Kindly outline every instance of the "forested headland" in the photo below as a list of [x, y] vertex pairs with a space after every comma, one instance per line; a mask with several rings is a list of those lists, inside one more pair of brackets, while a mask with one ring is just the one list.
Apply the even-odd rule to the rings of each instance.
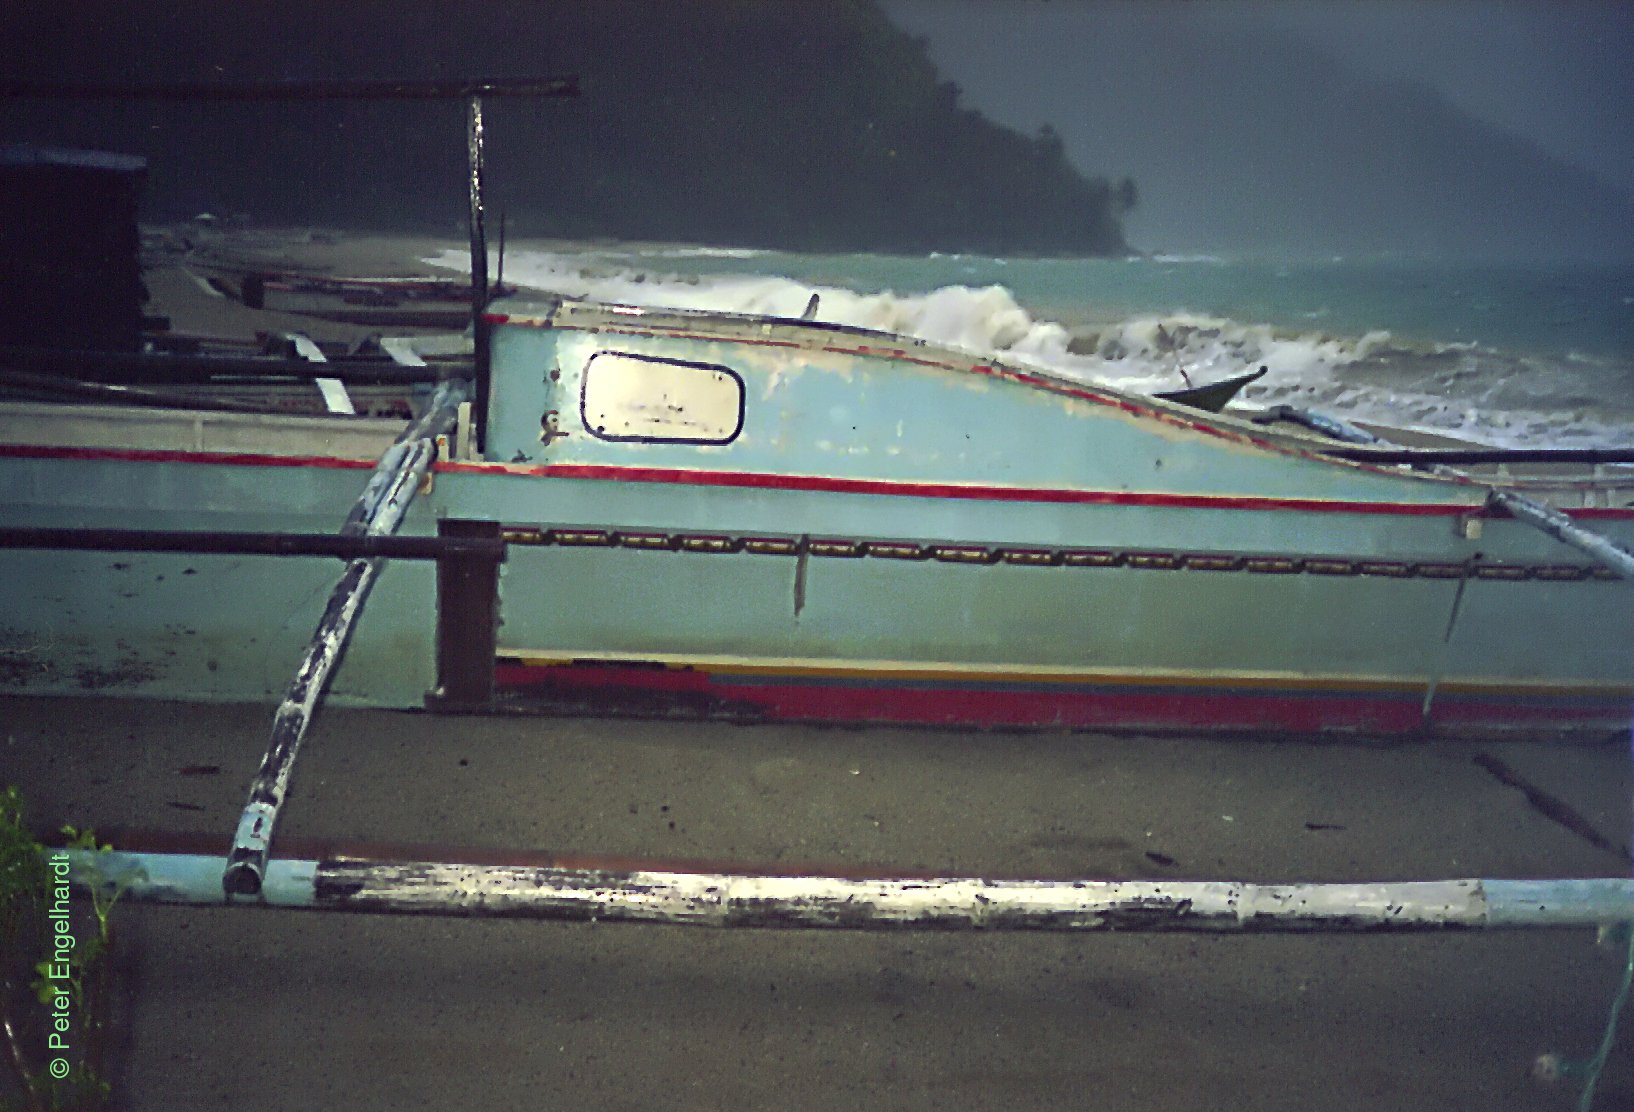
[[[664, 2], [660, 0], [600, 0], [593, 4], [538, 4], [515, 0], [444, 0], [436, 4], [281, 0], [50, 3], [21, 0], [3, 20], [13, 28], [0, 72], [15, 79], [119, 81], [578, 75], [584, 93], [573, 100], [495, 100], [487, 106], [491, 208], [505, 211], [512, 233], [569, 238], [651, 239], [825, 251], [1106, 254], [1126, 252], [1120, 217], [1137, 200], [1134, 183], [1085, 174], [1069, 162], [1052, 128], [1028, 136], [999, 126], [964, 104], [958, 88], [938, 75], [921, 42], [894, 27], [871, 0]], [[160, 219], [206, 210], [263, 220], [454, 232], [465, 215], [463, 113], [457, 105], [394, 102], [233, 105], [12, 101], [0, 130], [3, 138], [135, 152], [151, 159], [146, 211]]]

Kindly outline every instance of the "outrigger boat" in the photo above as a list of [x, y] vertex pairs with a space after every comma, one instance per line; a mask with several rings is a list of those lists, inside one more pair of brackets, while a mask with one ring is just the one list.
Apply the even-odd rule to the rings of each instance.
[[[457, 650], [483, 683], [454, 701], [496, 709], [685, 711], [734, 716], [967, 725], [1391, 732], [1626, 728], [1634, 662], [1619, 643], [1634, 614], [1634, 593], [1613, 571], [1512, 516], [1495, 495], [1545, 501], [1622, 546], [1634, 541], [1634, 474], [1533, 478], [1415, 470], [1450, 455], [1343, 445], [1056, 378], [1044, 371], [878, 333], [811, 322], [568, 302], [499, 301], [482, 317], [493, 344], [487, 397], [451, 429], [401, 530], [412, 535], [481, 533], [506, 542], [506, 564], [492, 585], [495, 632]], [[398, 430], [389, 420], [13, 404], [0, 411], [0, 468], [9, 523], [84, 529], [323, 532], [346, 518], [359, 482]], [[112, 690], [177, 697], [262, 698], [279, 690], [286, 651], [269, 644], [326, 575], [309, 564], [150, 554], [134, 557], [6, 551], [15, 602], [6, 622], [7, 686], [34, 691]], [[423, 569], [393, 567], [353, 641], [334, 694], [370, 705], [416, 706], [441, 687], [436, 613], [450, 604]], [[1459, 458], [1560, 460], [1476, 451]]]
[[[1039, 368], [825, 321], [488, 296], [485, 248], [477, 248], [473, 362], [433, 367], [409, 351], [386, 369], [314, 363], [308, 377], [386, 375], [437, 387], [441, 411], [419, 427], [441, 433], [401, 533], [492, 541], [484, 574], [392, 565], [332, 684], [335, 697], [365, 705], [596, 713], [631, 712], [969, 726], [1414, 733], [1627, 729], [1634, 661], [1621, 644], [1634, 613], [1625, 552], [1634, 535], [1634, 454], [1413, 450], [1340, 440], [1067, 380]], [[348, 519], [361, 481], [400, 436], [396, 422], [337, 413], [274, 415], [29, 402], [0, 405], [0, 494], [13, 545], [31, 543], [27, 529], [76, 530], [116, 547], [145, 532], [194, 534], [196, 551], [132, 555], [11, 547], [0, 553], [13, 602], [0, 628], [0, 686], [30, 692], [112, 691], [184, 698], [261, 699], [280, 691], [328, 573], [311, 561], [259, 561], [205, 551], [209, 534], [319, 534]], [[1552, 534], [1515, 515], [1520, 503], [1551, 516]]]
[[1197, 386], [1189, 385], [1185, 389], [1155, 393], [1156, 397], [1193, 408], [1215, 413], [1221, 412], [1249, 385], [1263, 377], [1269, 371], [1265, 366], [1254, 371]]
[[[560, 302], [493, 306], [493, 383], [483, 457], [441, 463], [432, 505], [497, 523], [512, 547], [501, 586], [495, 677], [498, 699], [556, 705], [671, 696], [702, 710], [788, 717], [978, 725], [1392, 731], [1626, 726], [1634, 667], [1618, 646], [1634, 597], [1612, 573], [1493, 507], [1493, 483], [1462, 474], [1427, 475], [1256, 426], [894, 336], [819, 324]], [[1622, 540], [1634, 539], [1634, 477], [1505, 483], [1563, 506]]]
[[[645, 713], [966, 726], [1388, 733], [1627, 731], [1634, 664], [1622, 643], [1634, 614], [1634, 452], [1400, 449], [1316, 415], [1285, 410], [1263, 424], [1067, 380], [1038, 367], [818, 321], [489, 296], [481, 203], [482, 96], [506, 91], [493, 82], [424, 91], [468, 100], [474, 309], [470, 365], [427, 366], [407, 349], [395, 374], [422, 387], [412, 423], [334, 413], [299, 415], [31, 403], [0, 404], [1, 555], [11, 603], [0, 625], [0, 688], [253, 701], [283, 692], [270, 743], [227, 857], [135, 852], [77, 864], [84, 883], [130, 883], [133, 898], [189, 903], [259, 895], [264, 903], [345, 909], [821, 926], [949, 925], [1059, 929], [1441, 929], [1448, 926], [1584, 925], [1634, 916], [1627, 881], [1253, 887], [1192, 883], [775, 877], [590, 866], [268, 860], [272, 834], [308, 720], [324, 692], [352, 704], [466, 712]], [[339, 378], [378, 373], [323, 363], [279, 372]], [[422, 95], [348, 84], [316, 95]], [[339, 583], [312, 555], [348, 560]], [[231, 94], [292, 96], [284, 86]]]

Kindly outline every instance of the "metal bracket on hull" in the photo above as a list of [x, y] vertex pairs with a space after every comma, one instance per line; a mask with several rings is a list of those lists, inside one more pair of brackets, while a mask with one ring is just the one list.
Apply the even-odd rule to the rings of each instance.
[[[495, 687], [495, 662], [498, 624], [498, 562], [439, 562], [437, 581], [437, 687], [425, 697], [428, 709], [456, 713], [477, 713], [493, 710]], [[439, 539], [445, 543], [478, 542], [503, 544], [500, 524], [493, 521], [439, 520]]]

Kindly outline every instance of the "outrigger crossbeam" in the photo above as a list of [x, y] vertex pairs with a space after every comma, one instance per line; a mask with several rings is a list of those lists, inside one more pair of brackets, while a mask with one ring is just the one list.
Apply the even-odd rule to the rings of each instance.
[[[850, 872], [827, 875], [769, 872], [738, 867], [470, 851], [374, 852], [355, 848], [264, 861], [258, 899], [240, 905], [330, 911], [569, 921], [618, 921], [725, 928], [1101, 931], [1248, 933], [1328, 932], [1391, 933], [1520, 928], [1592, 928], [1634, 919], [1634, 880], [1626, 878], [1541, 880], [1462, 879], [1380, 883], [1272, 884], [1203, 880], [1005, 879]], [[178, 905], [221, 905], [223, 858], [207, 853], [117, 849], [98, 853], [69, 850], [76, 883], [112, 891], [138, 902]]]
[[[260, 892], [273, 833], [305, 732], [380, 570], [380, 558], [352, 559], [332, 592], [323, 615], [275, 717], [269, 747], [251, 788], [219, 883], [228, 894], [253, 895]], [[383, 457], [340, 531], [341, 536], [383, 537], [395, 533], [437, 453], [435, 438], [455, 425], [459, 403], [465, 399], [464, 383], [447, 382], [439, 386], [423, 414], [409, 425]]]
[[322, 533], [210, 532], [189, 530], [110, 529], [0, 526], [0, 548], [34, 548], [68, 551], [170, 552], [205, 554], [288, 556], [324, 556], [342, 559], [379, 558], [414, 560], [458, 561], [466, 559], [504, 561], [507, 548], [504, 539], [475, 536], [443, 536], [435, 537]]
[[569, 75], [560, 77], [538, 77], [408, 80], [281, 80], [212, 81], [196, 82], [57, 82], [10, 79], [0, 80], [0, 96], [22, 98], [211, 101], [218, 102], [328, 100], [461, 100], [474, 96], [571, 97], [579, 95], [579, 77]]

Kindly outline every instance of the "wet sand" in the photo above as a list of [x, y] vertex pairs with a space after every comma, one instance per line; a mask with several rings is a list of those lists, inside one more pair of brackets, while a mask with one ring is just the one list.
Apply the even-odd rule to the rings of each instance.
[[[1548, 1049], [1585, 1059], [1595, 1047], [1622, 962], [1585, 931], [1364, 937], [910, 933], [860, 934], [129, 907], [118, 910], [125, 1025], [118, 1089], [127, 1108], [883, 1108], [1556, 1109], [1573, 1107], [1574, 1092], [1529, 1080], [1532, 1059]], [[329, 708], [321, 714], [301, 759], [281, 834], [499, 848], [996, 874], [1103, 878], [1178, 877], [1267, 881], [1619, 875], [1626, 865], [1549, 820], [1473, 761], [1486, 752], [1569, 804], [1616, 843], [1626, 842], [1630, 775], [1625, 745], [1311, 743], [533, 718], [453, 718]], [[0, 769], [25, 790], [38, 825], [141, 826], [214, 833], [226, 847], [268, 735], [272, 708], [107, 699], [0, 698]], [[1634, 1107], [1634, 1060], [1617, 1050], [1596, 1108]]]
[[[355, 342], [383, 330], [292, 313], [252, 309], [209, 288], [209, 278], [220, 276], [233, 286], [241, 275], [251, 272], [297, 272], [316, 276], [391, 278], [420, 277], [463, 280], [462, 273], [427, 265], [421, 260], [461, 246], [458, 242], [427, 237], [359, 235], [313, 229], [217, 230], [186, 226], [145, 229], [144, 278], [152, 298], [146, 312], [168, 316], [173, 332], [214, 338], [246, 340], [266, 331], [302, 332], [319, 341]], [[388, 332], [414, 333], [426, 329], [394, 328]]]

